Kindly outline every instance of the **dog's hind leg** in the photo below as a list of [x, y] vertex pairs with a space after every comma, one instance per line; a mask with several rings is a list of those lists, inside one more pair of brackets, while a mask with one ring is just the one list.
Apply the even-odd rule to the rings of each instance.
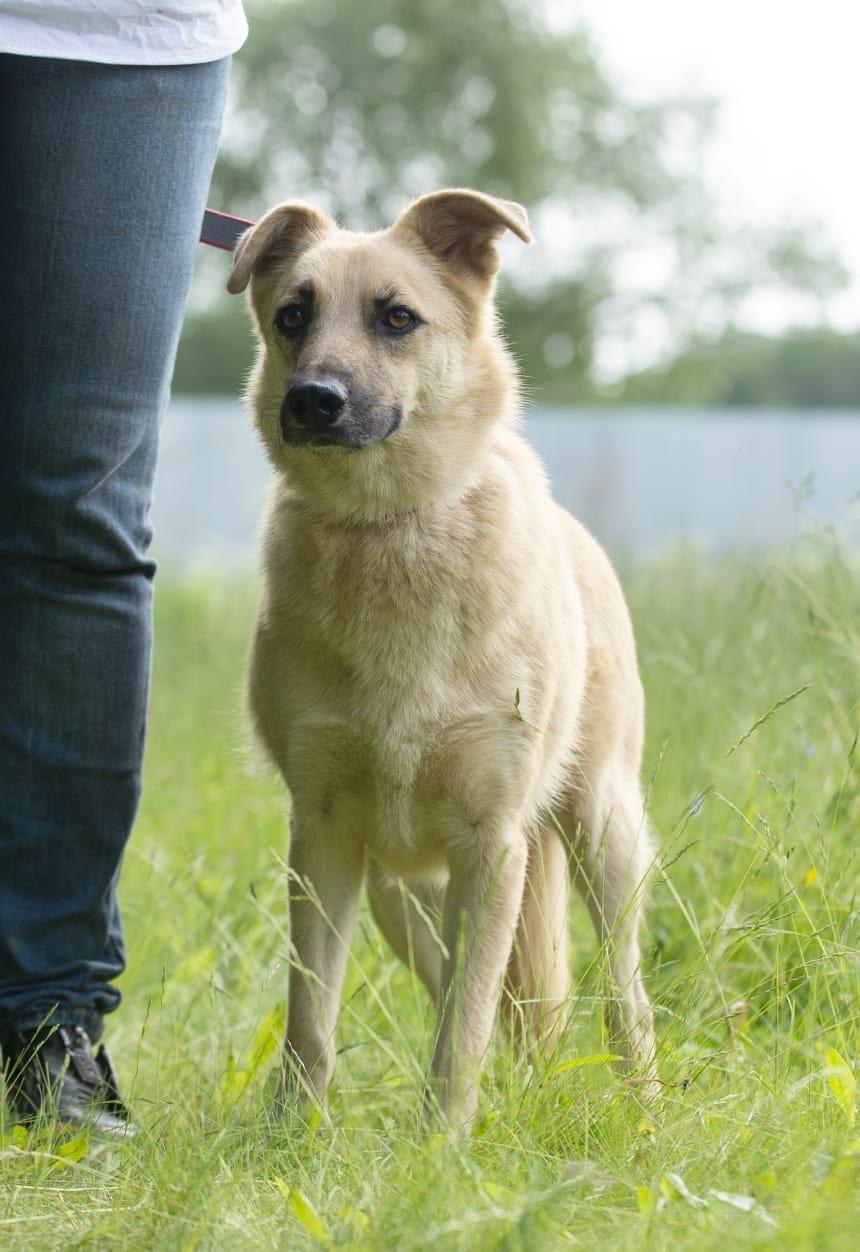
[[529, 1053], [535, 1048], [549, 1052], [564, 1021], [564, 1008], [570, 989], [570, 975], [568, 959], [568, 854], [557, 833], [547, 826], [529, 846], [523, 904], [505, 980], [502, 1014], [514, 1040]]
[[650, 1086], [657, 1075], [654, 1064], [655, 1046], [652, 1010], [642, 981], [639, 930], [643, 909], [643, 892], [653, 853], [638, 779], [621, 771], [616, 775], [607, 769], [581, 796], [575, 807], [573, 821], [565, 820], [564, 826], [572, 831], [571, 854], [573, 879], [587, 906], [597, 935], [607, 952], [611, 989], [606, 1011], [611, 1045], [621, 1056], [626, 1069], [637, 1072]]
[[386, 874], [370, 857], [367, 868], [367, 893], [372, 914], [378, 926], [397, 955], [418, 974], [430, 993], [434, 1003], [438, 1003], [441, 985], [444, 947], [441, 938], [441, 920], [444, 891], [442, 886], [407, 884]]
[[480, 1070], [496, 1021], [502, 985], [522, 904], [527, 856], [527, 838], [517, 825], [471, 822], [449, 858], [450, 876], [443, 909], [443, 937], [446, 944], [436, 1038], [431, 1065], [431, 1082], [426, 1105], [429, 1113], [435, 1104], [452, 1124], [467, 1125], [477, 1108]]

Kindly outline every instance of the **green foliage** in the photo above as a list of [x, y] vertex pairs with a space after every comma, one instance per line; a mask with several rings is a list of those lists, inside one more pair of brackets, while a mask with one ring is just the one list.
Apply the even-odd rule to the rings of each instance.
[[[506, 339], [513, 349], [523, 374], [526, 396], [535, 402], [564, 405], [594, 401], [595, 392], [591, 379], [595, 341], [596, 306], [609, 294], [608, 274], [601, 274], [595, 259], [589, 283], [573, 279], [556, 281], [546, 288], [531, 292], [502, 283], [499, 301]], [[555, 368], [545, 360], [545, 347], [550, 336], [563, 336], [562, 345], [568, 349], [562, 358], [567, 363]]]
[[144, 1134], [122, 1146], [6, 1128], [0, 1143], [0, 1234], [28, 1248], [231, 1249], [340, 1247], [354, 1249], [672, 1248], [680, 1252], [854, 1249], [860, 1158], [856, 1113], [860, 955], [857, 930], [858, 730], [860, 722], [860, 572], [824, 535], [785, 560], [756, 565], [680, 552], [626, 576], [647, 693], [649, 734], [645, 778], [662, 852], [646, 926], [646, 977], [656, 1008], [664, 1098], [650, 1107], [613, 1075], [599, 1021], [604, 972], [584, 909], [573, 902], [571, 932], [576, 993], [569, 1030], [555, 1056], [533, 1066], [513, 1057], [501, 1038], [487, 1068], [479, 1117], [471, 1140], [421, 1133], [416, 1117], [433, 1018], [419, 983], [390, 953], [363, 909], [338, 1026], [338, 1057], [328, 1119], [271, 1123], [265, 1117], [289, 953], [282, 860], [288, 836], [283, 789], [247, 748], [239, 694], [255, 591], [247, 585], [163, 582], [158, 593], [154, 692], [143, 810], [126, 859], [121, 891], [130, 948], [124, 1007], [109, 1024], [109, 1038]]
[[410, 196], [443, 185], [470, 185], [535, 206], [551, 196], [582, 202], [595, 195], [625, 196], [639, 206], [658, 204], [683, 183], [664, 160], [665, 139], [678, 124], [706, 125], [708, 108], [684, 100], [639, 104], [622, 98], [599, 64], [583, 31], [551, 31], [527, 0], [411, 0], [295, 0], [289, 5], [251, 5], [251, 39], [236, 61], [239, 104], [215, 175], [215, 187], [226, 203], [253, 206], [311, 188], [354, 227], [379, 225]]
[[695, 344], [666, 366], [628, 377], [613, 393], [613, 402], [644, 404], [686, 404], [700, 406], [764, 405], [805, 408], [820, 406], [860, 408], [860, 336], [819, 329], [799, 330], [779, 338], [733, 332], [714, 342]]
[[[225, 290], [218, 304], [189, 316], [185, 321], [173, 376], [173, 390], [178, 393], [210, 395], [235, 395], [240, 391], [254, 358], [254, 345], [250, 321], [243, 301], [228, 297]], [[229, 270], [226, 263], [223, 267], [225, 283]]]

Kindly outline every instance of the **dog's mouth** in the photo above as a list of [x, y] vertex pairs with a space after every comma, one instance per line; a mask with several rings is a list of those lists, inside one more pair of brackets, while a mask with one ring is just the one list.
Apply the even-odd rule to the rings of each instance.
[[313, 452], [325, 452], [333, 450], [349, 453], [356, 453], [383, 442], [396, 432], [401, 425], [403, 416], [401, 405], [395, 404], [370, 411], [354, 409], [348, 404], [334, 421], [307, 423], [298, 421], [289, 411], [286, 399], [282, 404], [279, 416], [280, 433], [285, 444], [292, 447], [304, 447]]
[[320, 455], [336, 453], [347, 455], [357, 453], [372, 445], [363, 443], [348, 442], [323, 437], [300, 440], [286, 440], [291, 446], [304, 448], [313, 454]]

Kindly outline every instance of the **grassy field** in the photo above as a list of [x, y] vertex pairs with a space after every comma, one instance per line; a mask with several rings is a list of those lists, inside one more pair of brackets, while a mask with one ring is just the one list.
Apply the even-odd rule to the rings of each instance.
[[600, 1061], [602, 964], [581, 906], [571, 914], [576, 995], [569, 1031], [552, 1062], [535, 1070], [513, 1060], [500, 1040], [486, 1070], [480, 1116], [471, 1140], [421, 1133], [415, 1116], [431, 1039], [432, 1016], [418, 983], [390, 956], [364, 911], [344, 994], [329, 1124], [273, 1126], [265, 1116], [281, 1024], [287, 953], [282, 865], [287, 839], [285, 796], [248, 747], [241, 711], [241, 674], [254, 597], [252, 586], [162, 583], [157, 598], [157, 647], [144, 807], [126, 859], [122, 889], [129, 953], [123, 1006], [108, 1035], [143, 1134], [122, 1147], [6, 1130], [2, 1152], [0, 1239], [33, 1248], [245, 1249], [334, 1246], [358, 1249], [748, 1248], [833, 1249], [857, 1247], [860, 1131], [855, 1123], [858, 1004], [858, 844], [860, 785], [855, 749], [860, 718], [860, 577], [824, 535], [783, 561], [706, 561], [683, 554], [627, 576], [650, 710], [646, 781], [662, 852], [648, 917], [646, 973], [656, 1010], [664, 1097], [649, 1108]]

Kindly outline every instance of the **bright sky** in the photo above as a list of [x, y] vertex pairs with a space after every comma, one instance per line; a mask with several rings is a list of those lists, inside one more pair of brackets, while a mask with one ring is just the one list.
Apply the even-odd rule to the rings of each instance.
[[622, 89], [639, 97], [670, 95], [678, 90], [707, 94], [722, 102], [710, 166], [711, 184], [733, 220], [815, 219], [820, 220], [855, 279], [851, 290], [832, 304], [833, 321], [847, 330], [860, 327], [860, 3], [853, 0], [641, 0], [545, 0], [555, 21], [585, 21]]

